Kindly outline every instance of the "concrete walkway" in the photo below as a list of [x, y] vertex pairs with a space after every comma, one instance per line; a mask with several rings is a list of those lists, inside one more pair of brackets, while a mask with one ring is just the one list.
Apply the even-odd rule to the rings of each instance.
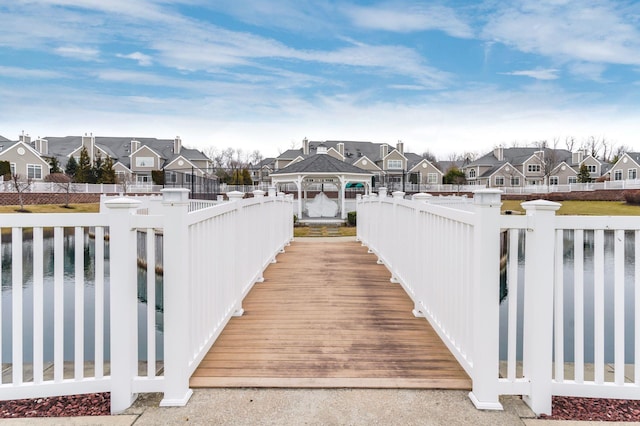
[[[524, 425], [530, 426], [559, 425], [602, 425], [595, 422], [544, 421], [535, 419], [533, 414], [518, 397], [502, 397], [504, 411], [479, 411], [474, 408], [465, 391], [349, 389], [197, 389], [186, 407], [159, 408], [160, 394], [148, 394], [140, 396], [133, 406], [122, 415], [97, 417], [2, 420], [1, 425], [115, 425], [119, 426], [142, 425], [331, 425]], [[607, 425], [630, 425], [639, 423], [607, 423]]]

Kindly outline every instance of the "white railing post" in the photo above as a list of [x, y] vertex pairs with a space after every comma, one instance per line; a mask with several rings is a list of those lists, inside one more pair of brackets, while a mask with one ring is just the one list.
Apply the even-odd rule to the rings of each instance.
[[521, 203], [527, 214], [527, 232], [525, 250], [526, 257], [524, 285], [523, 371], [524, 377], [530, 380], [530, 395], [522, 398], [536, 414], [551, 414], [552, 390], [552, 358], [554, 295], [555, 212], [560, 208], [561, 204], [544, 200], [537, 200]]
[[112, 414], [117, 414], [130, 407], [136, 397], [132, 389], [133, 379], [137, 374], [137, 293], [136, 270], [136, 231], [131, 229], [132, 217], [141, 203], [136, 200], [125, 198], [115, 198], [104, 203], [109, 219], [110, 255], [110, 328], [111, 410]]
[[501, 410], [502, 406], [498, 397], [499, 359], [499, 271], [500, 249], [500, 223], [501, 191], [496, 189], [474, 190], [474, 200], [476, 220], [474, 227], [474, 243], [473, 250], [474, 256], [472, 308], [472, 349], [472, 391], [468, 395], [477, 409]]
[[412, 200], [422, 202], [426, 202], [433, 197], [431, 194], [425, 193], [417, 193], [413, 195], [412, 196]]
[[189, 367], [191, 347], [189, 336], [190, 324], [190, 292], [191, 286], [189, 264], [189, 242], [187, 217], [189, 208], [188, 189], [182, 188], [162, 189], [163, 199], [162, 203], [164, 216], [163, 252], [164, 328], [164, 394], [159, 406], [185, 406], [193, 393], [189, 386]]
[[[233, 285], [234, 291], [234, 297], [239, 297], [234, 308], [233, 316], [241, 316], [245, 313], [242, 307], [241, 290], [237, 290], [246, 284], [241, 281], [242, 272], [240, 268], [242, 256], [242, 249], [244, 241], [242, 241], [242, 236], [245, 231], [244, 229], [235, 229], [237, 238], [232, 241], [229, 250], [234, 253], [233, 260], [229, 266], [234, 272], [234, 281]], [[236, 224], [240, 226], [244, 226], [242, 219], [242, 208], [240, 201], [245, 197], [245, 192], [233, 191], [226, 194], [230, 202], [236, 203]]]

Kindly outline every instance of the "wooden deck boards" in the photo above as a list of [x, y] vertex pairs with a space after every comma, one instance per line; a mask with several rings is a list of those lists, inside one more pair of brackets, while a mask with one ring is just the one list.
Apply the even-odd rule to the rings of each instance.
[[470, 379], [427, 322], [412, 315], [413, 303], [399, 285], [390, 283], [390, 274], [384, 266], [376, 264], [376, 258], [357, 242], [329, 242], [295, 241], [264, 273], [265, 283], [256, 284], [243, 302], [244, 315], [231, 320], [191, 378], [191, 387], [313, 387], [428, 388], [471, 389]]

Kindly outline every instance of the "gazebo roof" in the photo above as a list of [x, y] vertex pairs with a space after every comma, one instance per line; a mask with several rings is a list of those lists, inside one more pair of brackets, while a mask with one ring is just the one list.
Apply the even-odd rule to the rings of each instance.
[[317, 154], [279, 170], [271, 173], [271, 176], [278, 175], [303, 174], [315, 174], [320, 173], [325, 174], [347, 174], [351, 175], [356, 174], [371, 175], [371, 173], [358, 167], [335, 158], [330, 155], [324, 154]]

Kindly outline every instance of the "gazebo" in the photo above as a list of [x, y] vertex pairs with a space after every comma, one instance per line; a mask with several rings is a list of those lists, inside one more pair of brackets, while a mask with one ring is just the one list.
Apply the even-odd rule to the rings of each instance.
[[[345, 208], [345, 190], [348, 184], [354, 186], [360, 184], [364, 187], [367, 195], [370, 191], [372, 174], [364, 170], [326, 154], [319, 153], [300, 161], [292, 164], [280, 170], [271, 173], [271, 178], [274, 185], [289, 183], [294, 183], [297, 189], [298, 211], [298, 217], [303, 218], [303, 196], [308, 208], [307, 197], [307, 189], [315, 184], [331, 184], [337, 186], [339, 198], [338, 202], [341, 219], [346, 219], [347, 215]], [[332, 217], [323, 215], [323, 212], [331, 215], [331, 205], [327, 207], [328, 199], [322, 190], [313, 202], [315, 217]]]

